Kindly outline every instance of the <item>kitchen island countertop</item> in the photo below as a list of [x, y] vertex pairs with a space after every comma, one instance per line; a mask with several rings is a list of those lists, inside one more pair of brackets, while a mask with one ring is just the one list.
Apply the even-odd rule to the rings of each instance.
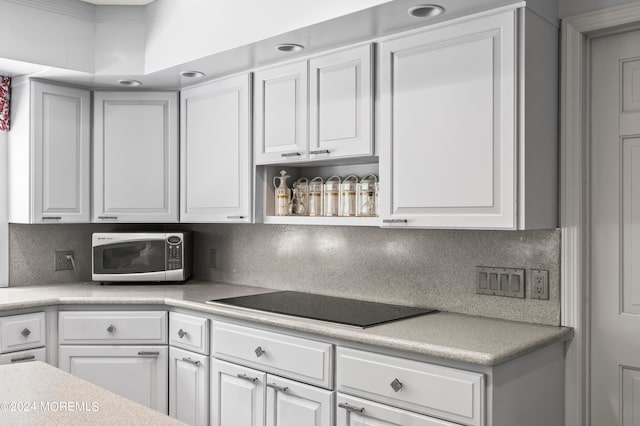
[[103, 425], [134, 424], [140, 426], [178, 426], [184, 423], [106, 390], [52, 366], [39, 361], [0, 366], [0, 424], [41, 425]]
[[48, 306], [78, 304], [113, 305], [163, 305], [188, 309], [205, 313], [279, 327], [349, 341], [456, 361], [485, 366], [495, 366], [551, 344], [571, 339], [574, 333], [571, 328], [534, 324], [445, 312], [425, 315], [362, 329], [327, 322], [204, 303], [209, 300], [278, 291], [273, 289], [217, 283], [196, 282], [174, 285], [102, 285], [90, 282], [83, 283], [17, 287], [0, 289], [0, 311], [6, 311]]

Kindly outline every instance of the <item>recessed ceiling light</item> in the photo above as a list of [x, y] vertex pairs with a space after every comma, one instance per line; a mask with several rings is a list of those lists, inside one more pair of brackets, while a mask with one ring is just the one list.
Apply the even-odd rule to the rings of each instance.
[[198, 71], [183, 71], [179, 73], [182, 77], [189, 78], [197, 78], [205, 76], [205, 73]]
[[436, 16], [441, 14], [444, 12], [444, 8], [440, 6], [436, 5], [427, 4], [425, 5], [419, 5], [411, 7], [408, 11], [408, 14], [413, 17], [420, 18], [427, 18]]
[[118, 79], [118, 83], [124, 86], [133, 87], [139, 86], [143, 84], [139, 81], [135, 80], [124, 79], [120, 79], [119, 81]]
[[294, 52], [303, 50], [305, 47], [301, 45], [297, 44], [290, 43], [286, 43], [284, 44], [280, 44], [276, 46], [276, 49], [283, 52]]

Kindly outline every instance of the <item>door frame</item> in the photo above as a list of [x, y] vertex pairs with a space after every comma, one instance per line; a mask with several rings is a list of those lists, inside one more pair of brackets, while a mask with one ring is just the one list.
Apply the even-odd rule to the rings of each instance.
[[561, 61], [560, 146], [560, 219], [562, 243], [561, 248], [561, 321], [563, 326], [574, 327], [575, 334], [566, 351], [565, 388], [565, 426], [589, 426], [590, 305], [590, 266], [588, 261], [590, 250], [589, 212], [590, 194], [589, 177], [590, 169], [590, 141], [589, 126], [590, 98], [589, 77], [590, 43], [592, 38], [640, 24], [640, 1], [626, 5], [609, 8], [565, 18], [562, 23]]

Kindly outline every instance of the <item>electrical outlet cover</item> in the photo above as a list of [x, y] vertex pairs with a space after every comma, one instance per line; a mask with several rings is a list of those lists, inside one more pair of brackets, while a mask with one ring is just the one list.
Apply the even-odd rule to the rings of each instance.
[[549, 271], [545, 270], [531, 269], [531, 283], [530, 294], [531, 299], [549, 300]]
[[69, 270], [73, 270], [73, 263], [66, 257], [70, 255], [73, 257], [74, 253], [73, 251], [55, 251], [54, 262], [54, 270], [57, 271]]

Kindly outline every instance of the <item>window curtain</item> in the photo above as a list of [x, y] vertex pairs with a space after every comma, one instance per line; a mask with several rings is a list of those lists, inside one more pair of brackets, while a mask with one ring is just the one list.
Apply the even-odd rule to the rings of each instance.
[[10, 91], [11, 79], [8, 77], [0, 76], [0, 131], [8, 131], [10, 127]]

